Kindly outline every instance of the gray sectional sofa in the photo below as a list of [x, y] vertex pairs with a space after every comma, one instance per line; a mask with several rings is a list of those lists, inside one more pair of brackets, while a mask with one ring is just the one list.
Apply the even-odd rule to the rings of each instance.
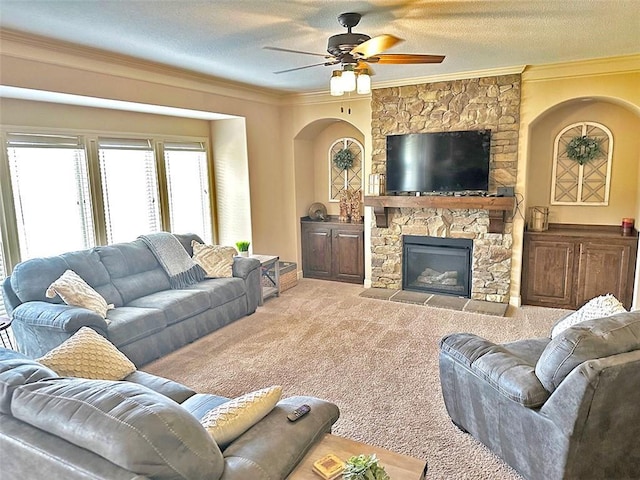
[[[218, 445], [200, 424], [206, 412], [229, 399], [209, 394], [198, 394], [181, 384], [137, 370], [120, 382], [58, 377], [53, 371], [17, 352], [0, 348], [0, 449], [2, 461], [0, 477], [10, 479], [45, 478], [49, 480], [103, 479], [118, 480], [202, 480], [273, 480], [286, 478], [312, 446], [328, 433], [340, 414], [335, 404], [312, 397], [292, 397], [280, 400], [273, 410], [228, 445]], [[311, 412], [296, 422], [289, 422], [286, 415], [301, 404], [310, 404]]]
[[[185, 288], [172, 289], [167, 275], [146, 243], [139, 239], [132, 242], [101, 246], [48, 258], [34, 258], [18, 264], [3, 284], [3, 294], [6, 308], [13, 319], [13, 330], [19, 350], [32, 358], [37, 358], [63, 342], [83, 326], [88, 326], [105, 336], [137, 366], [141, 366], [255, 311], [261, 298], [260, 269], [259, 260], [235, 256], [232, 278], [207, 279]], [[90, 310], [66, 305], [58, 296], [52, 299], [46, 297], [45, 292], [50, 284], [68, 269], [73, 270], [116, 308], [108, 311], [106, 320]], [[176, 235], [188, 253], [192, 256], [191, 241], [203, 242], [196, 234]]]

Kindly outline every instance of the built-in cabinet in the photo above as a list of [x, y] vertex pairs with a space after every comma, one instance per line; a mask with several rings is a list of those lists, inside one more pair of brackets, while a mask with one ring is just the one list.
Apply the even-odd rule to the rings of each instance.
[[538, 232], [526, 231], [524, 235], [522, 282], [522, 303], [527, 304], [572, 309], [577, 309], [596, 296], [611, 293], [622, 302], [627, 310], [631, 307], [633, 292], [638, 235], [634, 229], [632, 236], [622, 236], [620, 227], [604, 226], [570, 225], [550, 224], [548, 231]]
[[336, 218], [330, 217], [329, 221], [318, 221], [312, 220], [308, 217], [302, 217], [301, 222], [302, 264], [304, 277], [355, 283], [364, 283], [364, 229], [363, 224], [357, 224], [338, 222]]

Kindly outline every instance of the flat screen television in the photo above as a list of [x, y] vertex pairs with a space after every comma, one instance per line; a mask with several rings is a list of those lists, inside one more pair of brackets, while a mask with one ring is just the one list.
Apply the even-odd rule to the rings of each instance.
[[457, 131], [392, 135], [386, 137], [386, 193], [417, 192], [445, 192], [488, 191], [491, 130], [472, 130], [470, 131]]

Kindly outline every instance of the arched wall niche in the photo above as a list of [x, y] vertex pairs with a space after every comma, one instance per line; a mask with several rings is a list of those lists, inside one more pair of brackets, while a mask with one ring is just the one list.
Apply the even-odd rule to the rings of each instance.
[[[304, 126], [294, 137], [294, 170], [296, 213], [297, 218], [306, 216], [312, 203], [321, 202], [326, 206], [329, 215], [339, 215], [339, 205], [333, 202], [329, 202], [330, 182], [328, 171], [328, 161], [327, 152], [336, 139], [347, 137], [354, 138], [362, 144], [366, 143], [364, 133], [352, 124], [342, 119], [334, 118], [326, 118], [316, 120]], [[301, 253], [300, 230], [298, 226], [296, 230], [298, 251], [298, 265], [301, 266]], [[364, 159], [369, 159], [369, 154], [365, 151]], [[365, 160], [365, 168], [367, 172], [369, 168]]]
[[[640, 222], [640, 129], [640, 106], [615, 97], [583, 96], [561, 102], [547, 109], [530, 122], [528, 132], [527, 166], [525, 176], [523, 213], [531, 206], [549, 206], [549, 219], [550, 223], [599, 225], [620, 225], [622, 217], [632, 217], [636, 219], [636, 229]], [[554, 138], [561, 129], [573, 122], [594, 121], [604, 125], [611, 130], [613, 137], [613, 151], [611, 177], [611, 186], [609, 204], [600, 206], [571, 205], [550, 205]], [[638, 308], [640, 287], [640, 257], [636, 263], [633, 309]]]
[[[553, 223], [563, 223], [605, 225], [618, 225], [623, 217], [636, 217], [640, 209], [640, 139], [637, 134], [640, 129], [640, 108], [618, 99], [595, 97], [582, 97], [563, 102], [548, 109], [540, 115], [530, 124], [528, 158], [525, 186], [525, 197], [527, 206], [549, 206], [549, 221]], [[613, 135], [613, 148], [610, 202], [607, 206], [563, 205], [550, 205], [553, 159], [553, 146], [556, 135], [567, 125], [583, 121], [597, 122], [608, 127]]]

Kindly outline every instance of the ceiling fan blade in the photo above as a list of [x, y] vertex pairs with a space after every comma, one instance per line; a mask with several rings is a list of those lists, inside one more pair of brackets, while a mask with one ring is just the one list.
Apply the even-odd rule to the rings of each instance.
[[392, 47], [403, 40], [392, 35], [387, 34], [383, 34], [372, 38], [362, 43], [351, 50], [350, 54], [357, 58], [367, 58], [378, 54]]
[[317, 53], [288, 49], [278, 47], [264, 46], [263, 49], [292, 53], [303, 54], [323, 57], [324, 58], [332, 58], [332, 57], [326, 54]]
[[366, 59], [367, 62], [381, 64], [431, 64], [440, 63], [444, 60], [445, 56], [441, 55], [404, 54], [380, 54]]
[[298, 67], [279, 71], [274, 72], [274, 74], [288, 73], [289, 72], [305, 69], [314, 67], [319, 66], [328, 66], [337, 64], [340, 61], [336, 60], [332, 60], [334, 61], [325, 62]]

